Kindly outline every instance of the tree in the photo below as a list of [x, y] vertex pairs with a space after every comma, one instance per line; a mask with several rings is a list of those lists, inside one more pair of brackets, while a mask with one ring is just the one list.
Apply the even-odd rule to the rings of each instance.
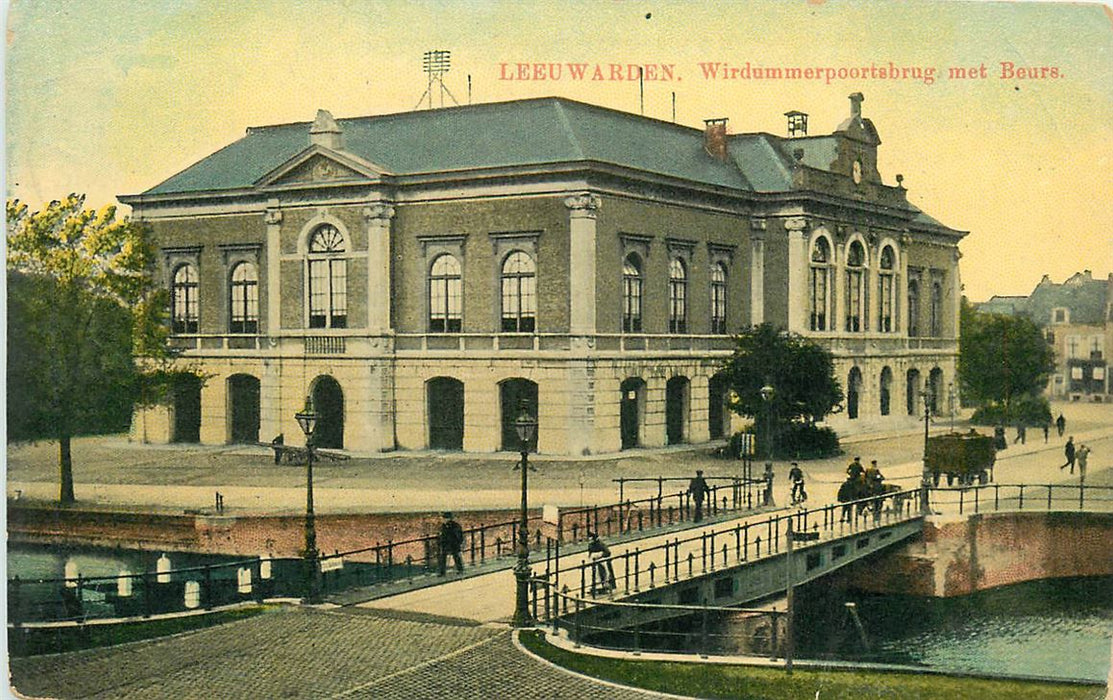
[[[793, 424], [813, 425], [835, 410], [844, 397], [835, 375], [832, 356], [826, 349], [801, 337], [776, 328], [767, 322], [747, 330], [736, 337], [736, 348], [724, 367], [736, 398], [731, 409], [742, 416], [751, 417], [764, 429], [772, 431], [774, 435], [782, 434]], [[762, 399], [761, 390], [766, 384], [774, 388], [770, 400]]]
[[964, 396], [981, 405], [1000, 404], [1008, 417], [1012, 405], [1018, 398], [1037, 395], [1046, 385], [1047, 380], [1054, 368], [1054, 353], [1038, 327], [1029, 318], [979, 313], [963, 299], [961, 314], [961, 330], [958, 373]]
[[158, 290], [152, 275], [154, 249], [147, 227], [125, 219], [117, 221], [115, 207], [109, 206], [97, 211], [84, 209], [84, 196], [72, 194], [63, 200], [50, 202], [42, 211], [33, 212], [18, 199], [7, 202], [9, 297], [9, 384], [8, 418], [12, 437], [56, 439], [59, 444], [60, 502], [74, 502], [71, 438], [78, 434], [120, 429], [120, 416], [129, 413], [139, 385], [134, 353], [158, 357], [165, 353], [164, 294]]

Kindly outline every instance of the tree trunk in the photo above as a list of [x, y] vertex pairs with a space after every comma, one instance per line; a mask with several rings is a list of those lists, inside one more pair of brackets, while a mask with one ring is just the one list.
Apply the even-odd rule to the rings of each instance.
[[67, 435], [59, 436], [60, 499], [59, 500], [61, 504], [70, 504], [75, 502], [74, 486], [73, 481], [71, 446], [71, 436]]

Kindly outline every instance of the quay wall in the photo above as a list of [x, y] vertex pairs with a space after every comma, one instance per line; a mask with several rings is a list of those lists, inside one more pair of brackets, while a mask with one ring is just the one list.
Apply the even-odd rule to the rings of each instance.
[[1108, 543], [1113, 542], [1113, 513], [1022, 512], [974, 514], [960, 519], [927, 518], [922, 538], [904, 544], [873, 560], [855, 565], [848, 573], [850, 586], [871, 592], [941, 597], [961, 596], [979, 591], [1033, 580], [1087, 576], [1113, 576], [1113, 554]]
[[[267, 554], [278, 557], [299, 557], [304, 548], [305, 513], [266, 515], [259, 514], [171, 513], [98, 510], [9, 502], [7, 513], [9, 542], [81, 546], [117, 547], [140, 550], [252, 556]], [[437, 534], [441, 520], [441, 512], [317, 514], [315, 520], [319, 550], [326, 554], [372, 547]], [[466, 529], [516, 520], [516, 511], [458, 511], [454, 517]], [[486, 546], [493, 547], [495, 538], [502, 538], [504, 550], [512, 547], [513, 530], [509, 527], [486, 533]]]

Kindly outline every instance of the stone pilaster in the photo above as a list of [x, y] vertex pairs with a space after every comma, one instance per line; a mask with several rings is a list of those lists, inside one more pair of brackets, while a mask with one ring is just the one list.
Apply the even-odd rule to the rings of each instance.
[[267, 335], [274, 338], [280, 330], [281, 291], [280, 287], [281, 225], [283, 214], [277, 207], [277, 200], [269, 203], [265, 214], [266, 234], [266, 298], [267, 302], [266, 311]]
[[392, 276], [391, 251], [391, 222], [395, 213], [394, 207], [385, 203], [375, 203], [364, 208], [363, 213], [367, 223], [368, 248], [367, 265], [368, 276], [367, 299], [368, 318], [367, 322], [369, 335], [382, 335], [391, 331], [391, 282]]
[[765, 236], [766, 226], [766, 219], [756, 218], [751, 220], [751, 254], [750, 287], [750, 323], [756, 325], [763, 323], [765, 314], [764, 287]]
[[792, 217], [785, 221], [788, 243], [788, 331], [800, 333], [808, 329], [807, 283], [809, 268], [806, 233], [808, 224], [804, 217]]
[[570, 334], [575, 335], [593, 335], [596, 331], [596, 225], [597, 213], [601, 205], [601, 200], [596, 194], [582, 193], [565, 198], [564, 203], [569, 212], [570, 250], [569, 272], [570, 276]]

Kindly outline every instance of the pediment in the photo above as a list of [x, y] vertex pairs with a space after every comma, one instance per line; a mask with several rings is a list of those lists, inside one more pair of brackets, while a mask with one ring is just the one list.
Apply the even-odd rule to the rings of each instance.
[[316, 186], [360, 182], [374, 183], [379, 181], [385, 170], [369, 162], [347, 153], [336, 151], [320, 146], [312, 146], [258, 180], [255, 184], [262, 188], [281, 187]]

